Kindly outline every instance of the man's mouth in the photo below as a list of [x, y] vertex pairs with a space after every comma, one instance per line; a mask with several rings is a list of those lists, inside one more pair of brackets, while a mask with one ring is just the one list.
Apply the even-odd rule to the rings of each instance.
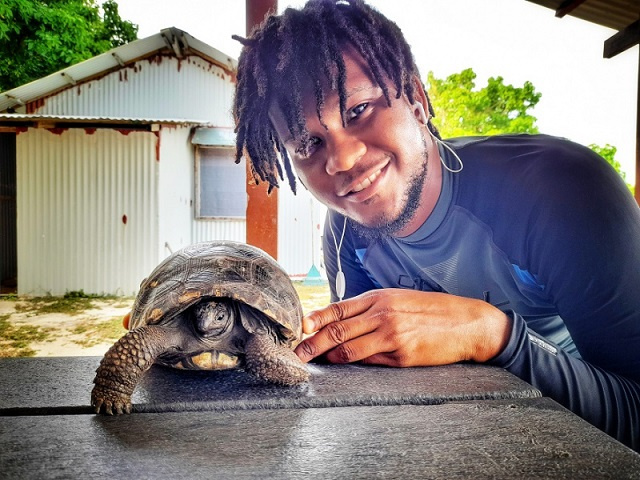
[[357, 184], [352, 188], [350, 193], [356, 193], [361, 191], [370, 186], [375, 180], [375, 179], [379, 177], [382, 172], [381, 170], [377, 170], [377, 171], [367, 177]]
[[345, 197], [358, 194], [372, 186], [384, 173], [389, 164], [389, 160], [388, 159], [373, 170], [369, 170], [369, 172], [364, 174], [367, 176], [356, 176], [353, 182], [344, 186], [342, 190], [337, 193], [339, 197]]

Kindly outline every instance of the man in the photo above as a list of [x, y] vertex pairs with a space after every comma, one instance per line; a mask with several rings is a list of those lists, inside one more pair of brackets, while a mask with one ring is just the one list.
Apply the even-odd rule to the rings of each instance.
[[428, 112], [432, 111], [409, 47], [395, 24], [359, 0], [312, 0], [301, 10], [288, 9], [282, 16], [270, 16], [242, 45], [234, 110], [237, 127], [237, 155], [249, 157], [256, 178], [276, 187], [284, 171], [294, 191], [297, 179], [328, 207], [324, 248], [333, 304], [305, 317], [304, 333], [316, 333], [297, 346], [296, 353], [306, 362], [320, 356], [332, 363], [358, 362], [397, 366], [438, 365], [467, 361], [500, 365], [631, 447], [640, 448], [640, 210], [620, 178], [606, 162], [586, 148], [554, 137], [522, 135], [459, 139], [442, 142]]

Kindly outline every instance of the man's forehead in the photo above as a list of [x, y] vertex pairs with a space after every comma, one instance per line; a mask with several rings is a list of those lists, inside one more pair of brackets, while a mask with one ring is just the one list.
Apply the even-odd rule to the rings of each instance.
[[[380, 88], [366, 61], [353, 47], [349, 46], [342, 50], [345, 69], [345, 97], [348, 99], [360, 93], [374, 91]], [[323, 76], [321, 80], [321, 86], [324, 96], [322, 105], [320, 105], [316, 93], [316, 88], [311, 78], [307, 76], [299, 91], [302, 109], [304, 114], [318, 116], [328, 109], [340, 109], [340, 104], [337, 84], [332, 89], [330, 80]], [[278, 94], [273, 96], [269, 110], [269, 116], [283, 143], [294, 140], [288, 128], [283, 105], [292, 103], [293, 98], [292, 85], [278, 85]]]

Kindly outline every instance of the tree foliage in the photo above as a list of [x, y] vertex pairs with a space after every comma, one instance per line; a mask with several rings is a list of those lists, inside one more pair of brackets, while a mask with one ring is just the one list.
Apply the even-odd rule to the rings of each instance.
[[29, 82], [133, 40], [137, 38], [138, 26], [120, 18], [115, 0], [106, 0], [103, 5], [104, 15], [100, 15], [100, 7], [95, 0], [0, 0], [0, 91], [4, 91]]
[[427, 87], [435, 114], [434, 122], [444, 138], [471, 135], [489, 135], [507, 133], [539, 133], [535, 124], [536, 118], [528, 112], [540, 101], [541, 94], [536, 92], [534, 86], [528, 81], [521, 87], [505, 85], [503, 77], [490, 77], [485, 87], [477, 89], [475, 83], [476, 73], [470, 67], [458, 73], [453, 74], [444, 79], [437, 79], [431, 71], [428, 75]]
[[[596, 144], [590, 144], [589, 148], [598, 154], [602, 157], [621, 175], [622, 179], [626, 182], [626, 173], [622, 169], [621, 164], [615, 159], [615, 155], [617, 151], [616, 147], [607, 143], [605, 146], [600, 146]], [[634, 193], [634, 188], [632, 184], [626, 183], [631, 192]]]

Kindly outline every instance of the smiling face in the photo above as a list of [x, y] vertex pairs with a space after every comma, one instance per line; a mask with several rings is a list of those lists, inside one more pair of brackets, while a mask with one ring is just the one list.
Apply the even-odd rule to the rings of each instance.
[[[375, 229], [378, 233], [405, 236], [415, 231], [428, 217], [440, 192], [440, 168], [438, 151], [421, 120], [417, 106], [410, 104], [404, 95], [397, 99], [390, 91], [391, 106], [389, 106], [381, 88], [374, 80], [362, 58], [348, 47], [343, 54], [346, 70], [346, 87], [347, 99], [344, 126], [340, 115], [337, 91], [326, 91], [321, 121], [318, 117], [315, 98], [310, 89], [303, 98], [304, 117], [310, 139], [305, 150], [300, 138], [293, 138], [278, 107], [271, 109], [270, 114], [273, 124], [289, 155], [300, 179], [315, 197], [330, 208], [347, 216], [367, 229]], [[419, 84], [417, 98], [427, 110], [424, 92]]]

